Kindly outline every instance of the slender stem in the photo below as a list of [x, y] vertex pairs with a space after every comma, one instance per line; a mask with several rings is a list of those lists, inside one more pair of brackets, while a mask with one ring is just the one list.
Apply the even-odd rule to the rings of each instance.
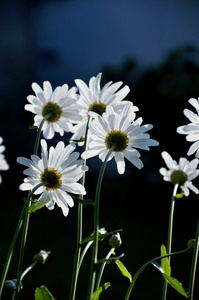
[[[100, 270], [97, 280], [96, 285], [96, 291], [100, 286], [101, 279], [104, 271], [105, 265], [106, 267], [106, 262], [103, 262], [101, 267]], [[115, 248], [111, 248], [111, 249], [108, 253], [106, 257], [106, 259], [110, 259], [109, 258], [115, 250]]]
[[197, 263], [199, 247], [199, 220], [198, 222], [195, 241], [194, 247], [194, 250], [193, 255], [191, 269], [190, 275], [189, 288], [189, 299], [192, 300], [193, 300], [193, 296], [194, 288], [195, 278]]
[[[28, 229], [30, 215], [27, 208], [30, 207], [31, 203], [31, 198], [37, 188], [38, 188], [43, 184], [41, 183], [40, 183], [29, 192], [28, 200], [27, 205], [25, 212], [24, 223], [20, 249], [18, 266], [17, 275], [17, 277], [16, 290], [14, 291], [12, 299], [18, 298], [18, 294], [20, 290], [20, 283], [22, 271], [24, 255]], [[35, 141], [34, 150], [33, 154], [36, 155], [37, 155], [39, 142], [40, 140], [41, 133], [42, 127], [47, 118], [51, 115], [49, 114], [47, 114], [43, 119], [40, 124], [39, 129], [38, 129]]]
[[36, 261], [34, 262], [25, 270], [24, 271], [21, 276], [20, 281], [22, 281], [22, 280], [25, 276], [38, 262]]
[[[78, 209], [77, 228], [77, 236], [76, 247], [74, 263], [73, 270], [71, 286], [69, 300], [73, 300], [75, 299], [77, 284], [78, 277], [79, 273], [80, 265], [81, 243], [82, 237], [82, 233], [83, 213], [83, 205], [82, 203], [78, 203]], [[83, 148], [84, 152], [87, 148], [88, 136], [88, 126], [90, 119], [89, 117], [88, 120], [85, 134], [84, 149]], [[85, 174], [84, 172], [80, 182], [84, 187], [85, 185]], [[83, 199], [83, 195], [78, 196], [81, 200]], [[84, 165], [86, 165], [86, 160], [84, 160]]]
[[[174, 187], [171, 199], [170, 209], [169, 218], [168, 230], [167, 247], [167, 253], [170, 254], [171, 252], [172, 241], [173, 225], [174, 212], [175, 202], [175, 197], [177, 192], [178, 186], [178, 184], [175, 184]], [[162, 300], [166, 300], [167, 290], [168, 284], [166, 280], [164, 280], [163, 288], [162, 299]], [[169, 258], [169, 263], [170, 261], [170, 256]]]
[[111, 148], [108, 152], [106, 157], [101, 167], [98, 178], [96, 189], [95, 199], [94, 216], [94, 235], [93, 250], [92, 255], [91, 268], [89, 284], [88, 293], [88, 300], [92, 300], [92, 295], [94, 291], [95, 285], [96, 272], [96, 268], [98, 257], [98, 240], [99, 220], [99, 213], [100, 195], [101, 187], [104, 173], [108, 159], [111, 154], [113, 150], [113, 148]]
[[[20, 281], [22, 272], [23, 262], [25, 247], [27, 236], [29, 220], [29, 217], [30, 215], [26, 209], [26, 214], [25, 214], [23, 230], [21, 244], [19, 258], [18, 268], [17, 275], [17, 279], [16, 288], [13, 299], [17, 298], [20, 290]], [[28, 207], [30, 206], [31, 202], [30, 198], [28, 202]]]
[[83, 251], [82, 252], [79, 262], [79, 270], [81, 266], [81, 265], [86, 254], [88, 250], [93, 243], [93, 241], [91, 241], [87, 243]]
[[50, 114], [48, 114], [44, 116], [43, 120], [42, 120], [38, 129], [35, 142], [34, 149], [34, 154], [37, 155], [39, 143], [42, 129], [44, 123], [50, 116]]
[[4, 267], [1, 278], [0, 283], [0, 300], [1, 298], [2, 293], [4, 285], [4, 284], [7, 274], [11, 260], [13, 253], [14, 248], [16, 241], [17, 238], [20, 230], [22, 226], [23, 222], [24, 215], [27, 208], [27, 203], [25, 203], [19, 218], [17, 226], [12, 240], [8, 252]]
[[142, 266], [137, 272], [132, 279], [132, 280], [131, 284], [130, 284], [125, 297], [125, 300], [129, 300], [130, 295], [136, 281], [139, 276], [142, 272], [143, 271], [154, 262], [158, 260], [162, 259], [166, 257], [170, 257], [176, 255], [182, 254], [187, 252], [190, 251], [191, 247], [189, 247], [184, 250], [168, 254], [163, 256], [159, 256], [151, 260]]

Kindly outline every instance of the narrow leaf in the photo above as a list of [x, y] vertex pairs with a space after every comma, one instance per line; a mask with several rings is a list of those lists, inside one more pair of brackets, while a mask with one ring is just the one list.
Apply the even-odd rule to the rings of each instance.
[[[169, 259], [170, 258], [166, 257], [162, 259], [161, 260], [161, 266], [163, 270], [164, 274], [168, 275], [169, 277], [171, 274], [171, 269], [169, 261]], [[166, 247], [163, 244], [161, 247], [161, 256], [163, 256], [167, 255]]]
[[34, 212], [39, 209], [40, 209], [45, 206], [45, 203], [41, 204], [43, 205], [37, 206], [36, 206], [34, 202], [28, 209], [28, 213], [30, 213]]
[[29, 128], [31, 130], [36, 130], [34, 129], [38, 130], [38, 128], [39, 127], [35, 126], [30, 125]]
[[49, 291], [45, 286], [41, 286], [40, 288], [36, 288], [35, 293], [35, 300], [55, 300], [51, 293]]
[[115, 261], [120, 259], [120, 258], [124, 256], [124, 254], [122, 254], [119, 256], [111, 257], [107, 259], [101, 259], [97, 262], [102, 263], [110, 263], [115, 262]]
[[165, 274], [163, 274], [163, 276], [168, 283], [179, 293], [183, 296], [187, 298], [188, 298], [188, 296], [184, 288], [180, 282], [176, 279], [172, 277]]
[[77, 197], [73, 195], [71, 195], [73, 199], [77, 200], [78, 202], [84, 205], [93, 205], [94, 207], [95, 203], [93, 200], [89, 199], [80, 199]]
[[123, 276], [127, 277], [130, 281], [131, 283], [132, 281], [132, 277], [130, 273], [128, 272], [126, 268], [121, 261], [117, 259], [115, 262], [118, 267], [120, 270]]
[[[105, 238], [118, 232], [122, 231], [122, 229], [119, 229], [108, 233], [100, 234], [99, 232], [98, 239], [99, 240], [101, 240]], [[94, 240], [94, 236], [93, 234], [88, 237], [84, 238], [81, 242], [81, 244], [86, 243], [87, 243]]]
[[106, 283], [105, 283], [101, 286], [93, 293], [92, 298], [94, 300], [99, 300], [99, 297], [101, 293], [107, 289], [110, 285], [110, 283], [108, 282]]
[[182, 192], [177, 194], [176, 193], [175, 198], [182, 198], [184, 196], [184, 192]]

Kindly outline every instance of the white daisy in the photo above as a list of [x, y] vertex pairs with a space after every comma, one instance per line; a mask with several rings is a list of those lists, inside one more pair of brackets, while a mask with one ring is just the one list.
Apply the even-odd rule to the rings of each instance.
[[72, 143], [65, 147], [64, 142], [59, 142], [54, 149], [54, 147], [50, 147], [48, 154], [47, 145], [46, 140], [41, 140], [41, 158], [35, 155], [31, 155], [31, 160], [26, 158], [18, 157], [17, 162], [28, 167], [23, 173], [28, 176], [20, 186], [20, 190], [31, 190], [39, 184], [44, 183], [35, 192], [34, 194], [41, 194], [35, 205], [39, 206], [44, 203], [48, 209], [54, 209], [55, 202], [62, 209], [64, 216], [68, 216], [69, 207], [73, 207], [74, 203], [72, 197], [67, 193], [80, 194], [85, 195], [85, 188], [81, 184], [77, 182], [82, 176], [84, 172], [88, 170], [87, 166], [83, 165], [83, 160], [77, 160], [79, 156], [79, 152], [73, 152], [76, 146]]
[[134, 148], [149, 150], [149, 146], [156, 146], [160, 143], [150, 138], [149, 134], [145, 134], [154, 126], [148, 124], [141, 126], [142, 118], [135, 120], [134, 121], [135, 115], [131, 110], [131, 106], [127, 103], [119, 114], [115, 112], [112, 106], [107, 106], [105, 113], [101, 116], [93, 112], [88, 113], [95, 119], [90, 122], [89, 126], [91, 134], [91, 139], [88, 146], [88, 150], [84, 151], [81, 157], [85, 159], [98, 155], [103, 162], [110, 148], [115, 147], [109, 158], [110, 161], [114, 156], [119, 174], [123, 174], [125, 170], [125, 165], [124, 156], [133, 164], [139, 169], [143, 167], [143, 162], [139, 159], [140, 153]]
[[196, 153], [196, 157], [199, 157], [199, 98], [198, 100], [193, 98], [192, 98], [188, 101], [196, 110], [197, 114], [194, 113], [188, 109], [185, 109], [184, 112], [185, 116], [189, 119], [191, 123], [188, 124], [183, 126], [178, 127], [177, 130], [178, 133], [187, 135], [186, 138], [186, 140], [190, 142], [194, 142], [190, 148], [189, 147], [188, 155], [192, 155], [195, 151]]
[[71, 140], [79, 140], [80, 138], [85, 136], [85, 134], [88, 118], [88, 112], [93, 111], [101, 115], [105, 112], [107, 104], [113, 106], [114, 110], [118, 113], [127, 103], [131, 103], [131, 109], [133, 112], [138, 111], [138, 108], [132, 104], [132, 102], [123, 99], [126, 97], [130, 90], [128, 86], [125, 86], [118, 91], [123, 82], [118, 82], [114, 83], [111, 81], [107, 83], [101, 89], [100, 84], [102, 73], [99, 73], [96, 77], [92, 77], [89, 81], [88, 87], [85, 82], [79, 79], [76, 79], [75, 82], [79, 90], [80, 97], [77, 103], [82, 119], [78, 124], [73, 127], [72, 131], [74, 134], [71, 138]]
[[168, 168], [168, 170], [165, 168], [161, 168], [160, 171], [161, 175], [163, 175], [163, 179], [166, 181], [172, 182], [174, 184], [178, 184], [181, 188], [184, 193], [185, 197], [189, 195], [189, 189], [198, 194], [199, 190], [192, 184], [192, 180], [196, 178], [199, 174], [199, 170], [197, 170], [197, 165], [198, 167], [199, 160], [196, 158], [189, 162], [186, 158], [180, 158], [178, 163], [174, 160], [172, 158], [165, 150], [163, 153], [162, 151], [162, 156]]
[[45, 122], [42, 129], [43, 130], [43, 134], [46, 139], [52, 139], [56, 131], [63, 136], [64, 132], [71, 132], [73, 126], [72, 123], [76, 123], [77, 121], [82, 120], [76, 107], [76, 102], [79, 97], [76, 93], [77, 89], [75, 86], [69, 89], [67, 84], [57, 87], [53, 92], [50, 82], [44, 80], [43, 85], [43, 91], [37, 83], [32, 83], [32, 88], [36, 96], [30, 95], [27, 98], [30, 104], [26, 104], [25, 107], [26, 110], [36, 114], [34, 118], [34, 125], [38, 127], [43, 119], [47, 114], [51, 114], [50, 115]]
[[[8, 170], [9, 168], [9, 166], [5, 158], [4, 154], [1, 154], [5, 151], [5, 147], [6, 146], [2, 145], [3, 139], [4, 138], [0, 137], [0, 170]], [[0, 183], [2, 182], [2, 178], [0, 174]]]

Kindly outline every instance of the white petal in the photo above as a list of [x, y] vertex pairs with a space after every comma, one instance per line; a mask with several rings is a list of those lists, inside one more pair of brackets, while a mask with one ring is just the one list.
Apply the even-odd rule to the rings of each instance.
[[117, 166], [117, 169], [119, 174], [123, 174], [125, 170], [125, 165], [124, 156], [120, 153], [115, 152], [115, 155], [114, 155]]

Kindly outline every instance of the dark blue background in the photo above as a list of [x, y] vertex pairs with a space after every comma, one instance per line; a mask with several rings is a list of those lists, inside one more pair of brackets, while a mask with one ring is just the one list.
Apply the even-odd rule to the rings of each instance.
[[[31, 83], [36, 82], [41, 85], [44, 80], [49, 80], [54, 88], [67, 82], [71, 88], [74, 84], [74, 79], [79, 78], [88, 83], [89, 78], [103, 72], [102, 85], [108, 81], [122, 81], [130, 86], [131, 91], [127, 98], [140, 108], [137, 116], [143, 117], [144, 124], [149, 123], [155, 125], [150, 133], [152, 137], [160, 142], [160, 146], [151, 148], [150, 152], [140, 151], [145, 167], [139, 171], [127, 161], [125, 174], [121, 176], [117, 173], [114, 161], [108, 164], [103, 184], [100, 208], [100, 225], [110, 231], [121, 228], [123, 244], [116, 254], [126, 253], [122, 261], [132, 275], [147, 261], [159, 255], [161, 243], [166, 244], [168, 216], [172, 189], [172, 184], [163, 182], [158, 169], [164, 165], [161, 155], [162, 150], [168, 151], [174, 159], [178, 160], [182, 156], [186, 156], [190, 144], [185, 141], [185, 137], [176, 133], [176, 127], [188, 123], [182, 112], [184, 108], [191, 108], [187, 101], [191, 97], [199, 98], [199, 66], [198, 11], [199, 5], [197, 1], [132, 1], [128, 0], [104, 1], [83, 1], [79, 0], [63, 1], [27, 1], [1, 1], [0, 6], [1, 33], [0, 46], [0, 135], [4, 138], [5, 154], [10, 167], [9, 171], [1, 172], [3, 179], [1, 187], [0, 248], [0, 268], [1, 270], [22, 207], [24, 194], [17, 189], [23, 179], [23, 167], [16, 164], [17, 156], [29, 157], [33, 150], [35, 132], [28, 129], [33, 122], [33, 114], [24, 110], [27, 95], [32, 94]], [[41, 249], [50, 250], [51, 254], [45, 265], [37, 267], [23, 279], [24, 289], [21, 294], [21, 299], [34, 299], [34, 291], [37, 286], [46, 285], [57, 300], [68, 299], [76, 234], [77, 202], [71, 211], [66, 219], [59, 208], [49, 211], [45, 208], [31, 215], [24, 264], [24, 269], [31, 263], [33, 255]], [[189, 239], [194, 238], [198, 217], [198, 197], [192, 193], [188, 196], [176, 201], [173, 242], [173, 251], [184, 249]], [[133, 296], [137, 299], [161, 299], [162, 279], [159, 273], [151, 267], [141, 275], [136, 284]], [[122, 277], [115, 265], [108, 265], [102, 282], [111, 281], [111, 286], [101, 299], [123, 299], [128, 286], [128, 279]], [[187, 290], [191, 258], [190, 254], [172, 260], [172, 275], [182, 282]], [[87, 196], [93, 198], [98, 172], [101, 162], [96, 158], [87, 161], [90, 170], [86, 177]], [[85, 299], [88, 280], [89, 258], [82, 267], [77, 299]], [[92, 233], [92, 208], [85, 207], [84, 212], [85, 218], [84, 237]], [[8, 275], [9, 279], [16, 276], [17, 259], [19, 244], [18, 242]], [[108, 239], [100, 245], [100, 258], [108, 252]], [[169, 289], [168, 299], [181, 299], [174, 290]], [[58, 134], [49, 144], [55, 145], [60, 138]], [[199, 188], [199, 179], [193, 182]], [[3, 298], [8, 299], [8, 290]]]

